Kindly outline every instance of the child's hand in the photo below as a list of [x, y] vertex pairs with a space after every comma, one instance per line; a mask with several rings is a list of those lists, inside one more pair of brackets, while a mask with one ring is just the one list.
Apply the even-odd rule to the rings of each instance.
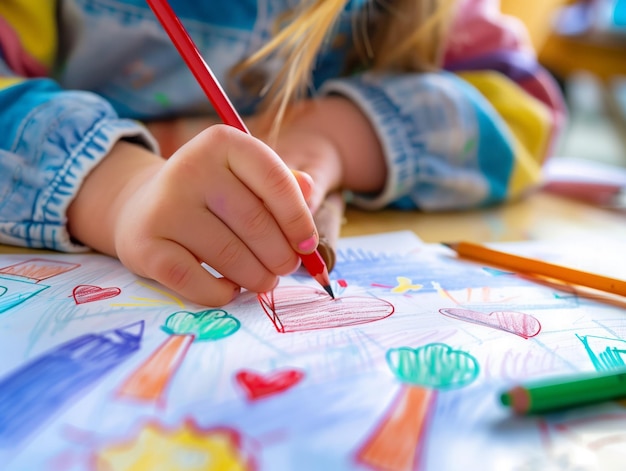
[[[294, 272], [300, 261], [295, 251], [309, 253], [317, 246], [317, 236], [311, 214], [293, 175], [277, 155], [260, 141], [227, 126], [216, 125], [201, 133], [182, 147], [167, 162], [134, 145], [121, 142], [87, 180], [69, 212], [70, 227], [75, 237], [94, 248], [118, 257], [132, 271], [139, 275], [154, 279], [191, 300], [201, 304], [217, 306], [230, 302], [242, 287], [258, 293], [269, 290], [277, 284], [277, 276]], [[199, 265], [202, 260], [225, 277], [216, 278]]]

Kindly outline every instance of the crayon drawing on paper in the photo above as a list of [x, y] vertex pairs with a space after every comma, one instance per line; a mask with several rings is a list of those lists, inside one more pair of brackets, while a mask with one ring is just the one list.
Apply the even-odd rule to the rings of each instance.
[[[193, 304], [154, 282], [131, 275], [117, 260], [93, 254], [0, 255], [0, 463], [3, 470], [98, 471], [144, 470], [362, 470], [393, 471], [581, 469], [619, 470], [626, 460], [626, 400], [518, 422], [497, 402], [501, 390], [526, 379], [584, 371], [611, 371], [626, 366], [626, 306], [602, 302], [534, 283], [512, 273], [458, 260], [445, 247], [423, 243], [408, 232], [342, 239], [331, 279], [334, 301], [302, 270], [284, 278], [271, 293], [243, 293], [231, 304], [218, 308]], [[567, 247], [553, 247], [554, 256], [567, 257]]]

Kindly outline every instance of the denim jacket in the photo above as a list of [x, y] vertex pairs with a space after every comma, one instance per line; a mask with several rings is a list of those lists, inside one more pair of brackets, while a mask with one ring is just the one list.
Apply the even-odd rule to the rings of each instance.
[[[141, 123], [147, 119], [212, 112], [211, 106], [144, 0], [85, 0], [36, 2], [16, 0], [0, 6], [0, 242], [67, 251], [84, 250], [68, 234], [66, 211], [85, 178], [119, 139], [131, 140], [158, 152], [158, 145]], [[499, 13], [497, 0], [460, 0], [452, 32], [445, 49], [444, 71], [428, 73], [376, 74], [369, 72], [342, 76], [348, 51], [341, 36], [350, 37], [352, 9], [361, 7], [365, 0], [351, 0], [318, 58], [312, 82], [315, 95], [339, 94], [353, 101], [370, 120], [383, 148], [389, 173], [384, 189], [377, 195], [354, 194], [352, 203], [373, 210], [389, 206], [430, 211], [480, 207], [519, 197], [539, 183], [541, 164], [550, 153], [564, 118], [564, 107], [557, 86], [538, 63], [520, 22]], [[231, 79], [228, 73], [232, 66], [259, 48], [274, 33], [278, 20], [295, 2], [291, 0], [240, 0], [220, 1], [174, 0], [170, 2], [241, 114], [253, 113], [258, 103], [257, 89]], [[277, 65], [267, 62], [256, 73], [271, 74]]]

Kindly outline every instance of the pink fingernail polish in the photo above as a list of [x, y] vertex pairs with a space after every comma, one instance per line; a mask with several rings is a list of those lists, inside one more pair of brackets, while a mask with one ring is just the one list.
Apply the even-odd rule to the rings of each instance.
[[303, 241], [298, 244], [298, 249], [303, 252], [307, 253], [311, 252], [316, 248], [318, 243], [317, 236], [318, 235], [314, 234], [311, 237]]

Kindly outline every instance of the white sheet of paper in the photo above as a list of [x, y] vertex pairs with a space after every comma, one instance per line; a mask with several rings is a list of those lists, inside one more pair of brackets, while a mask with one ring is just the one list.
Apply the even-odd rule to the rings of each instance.
[[[220, 469], [299, 470], [406, 469], [429, 470], [618, 470], [626, 460], [626, 406], [610, 403], [539, 417], [515, 418], [499, 402], [499, 393], [522, 380], [585, 371], [609, 371], [626, 363], [626, 308], [598, 302], [542, 286], [508, 273], [459, 260], [445, 247], [423, 243], [410, 232], [342, 239], [332, 280], [338, 300], [332, 301], [303, 271], [283, 279], [275, 292], [261, 295], [246, 293], [221, 310], [191, 304], [155, 283], [130, 274], [114, 259], [97, 255], [0, 255], [0, 462], [3, 470], [215, 470]], [[518, 252], [547, 254], [556, 261], [568, 260], [571, 246], [530, 243], [510, 245]], [[626, 277], [622, 252], [613, 257], [614, 276]]]

